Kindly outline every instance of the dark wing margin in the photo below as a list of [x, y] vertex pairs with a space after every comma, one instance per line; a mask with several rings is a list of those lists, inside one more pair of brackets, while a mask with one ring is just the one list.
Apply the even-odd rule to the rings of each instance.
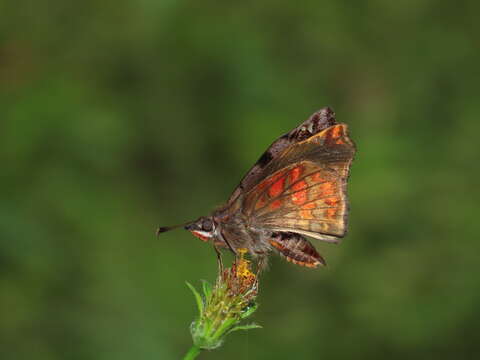
[[352, 161], [356, 150], [354, 144], [348, 135], [348, 126], [345, 124], [336, 124], [315, 135], [303, 141], [293, 144], [284, 150], [275, 160], [271, 162], [262, 170], [266, 177], [281, 169], [302, 161], [310, 161], [321, 166], [328, 168], [334, 168], [343, 167], [343, 171], [338, 175], [347, 177], [349, 170]]
[[312, 114], [308, 119], [288, 133], [282, 136], [272, 143], [243, 178], [228, 200], [228, 204], [232, 204], [242, 192], [246, 192], [250, 190], [262, 180], [272, 173], [268, 171], [265, 171], [267, 166], [289, 147], [293, 144], [301, 142], [329, 127], [336, 124], [335, 114], [331, 108], [325, 107]]

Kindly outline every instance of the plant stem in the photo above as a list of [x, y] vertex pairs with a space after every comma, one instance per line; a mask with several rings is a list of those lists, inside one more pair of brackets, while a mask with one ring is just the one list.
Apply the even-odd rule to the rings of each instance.
[[195, 345], [192, 345], [192, 346], [184, 357], [183, 360], [188, 360], [195, 359], [201, 351], [201, 349]]

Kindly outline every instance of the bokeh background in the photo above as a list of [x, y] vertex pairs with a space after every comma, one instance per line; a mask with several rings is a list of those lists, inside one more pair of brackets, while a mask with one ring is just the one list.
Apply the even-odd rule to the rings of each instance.
[[0, 358], [5, 359], [156, 359], [179, 359], [191, 344], [188, 328], [196, 313], [194, 300], [184, 281], [214, 280], [216, 269], [213, 249], [182, 230], [154, 238], [155, 227], [195, 219], [225, 201], [246, 170], [275, 138], [291, 129], [322, 106], [333, 106], [339, 121], [348, 123], [359, 151], [350, 178], [351, 219], [349, 234], [340, 246], [316, 243], [330, 266], [313, 272], [274, 258], [262, 284], [259, 309], [254, 319], [265, 328], [232, 335], [221, 349], [201, 356], [206, 359], [473, 359], [480, 351], [479, 210], [480, 134], [478, 3], [473, 1], [313, 1], [291, 2], [261, 1], [233, 2], [203, 1], [91, 1], [76, 2], [48, 1], [0, 2]]

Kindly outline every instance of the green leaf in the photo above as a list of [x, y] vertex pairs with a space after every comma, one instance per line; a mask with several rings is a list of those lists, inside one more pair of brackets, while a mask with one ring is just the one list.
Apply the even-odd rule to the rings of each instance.
[[199, 293], [195, 288], [196, 287], [192, 286], [189, 282], [186, 282], [186, 284], [190, 289], [194, 295], [195, 299], [196, 299], [197, 305], [200, 315], [201, 317], [203, 314], [204, 308], [204, 304], [200, 294]]
[[258, 304], [253, 302], [254, 303], [249, 304], [246, 308], [244, 308], [240, 314], [241, 319], [244, 319], [248, 317], [254, 313], [257, 309], [258, 308]]
[[229, 333], [228, 328], [238, 322], [238, 320], [234, 318], [230, 318], [226, 320], [221, 324], [221, 325], [215, 332], [213, 335], [214, 340], [215, 339], [219, 339], [223, 336]]
[[252, 324], [242, 325], [236, 326], [229, 331], [228, 333], [229, 333], [240, 330], [248, 330], [257, 328], [261, 328], [263, 327], [257, 324], [253, 323]]
[[207, 303], [210, 300], [212, 291], [212, 287], [210, 283], [205, 280], [202, 280], [202, 284], [203, 292]]

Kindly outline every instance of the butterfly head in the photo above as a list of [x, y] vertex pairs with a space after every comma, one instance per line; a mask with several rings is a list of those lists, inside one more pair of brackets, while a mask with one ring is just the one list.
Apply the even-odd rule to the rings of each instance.
[[215, 236], [216, 226], [212, 216], [204, 216], [206, 217], [201, 217], [197, 220], [185, 226], [185, 229], [191, 232], [195, 236], [206, 242], [211, 239]]

